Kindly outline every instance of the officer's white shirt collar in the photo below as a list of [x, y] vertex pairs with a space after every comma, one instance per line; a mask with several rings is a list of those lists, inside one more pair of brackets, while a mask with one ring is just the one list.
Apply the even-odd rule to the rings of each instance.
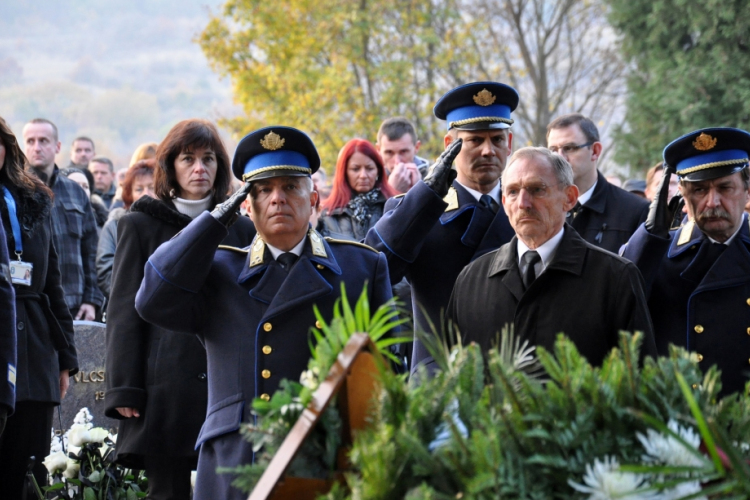
[[[541, 261], [535, 265], [535, 275], [538, 276], [543, 272], [551, 261], [561, 241], [564, 231], [564, 225], [558, 233], [537, 248], [536, 250], [539, 254], [541, 258]], [[523, 255], [531, 249], [519, 238], [517, 238], [517, 250], [519, 261], [519, 268], [522, 274], [526, 271], [526, 264], [523, 260]]]
[[[498, 181], [496, 185], [488, 194], [498, 205], [502, 205], [500, 197], [501, 183]], [[480, 192], [470, 188], [457, 181], [456, 181], [474, 197], [478, 202], [482, 194]]]
[[727, 246], [731, 244], [733, 240], [737, 235], [740, 231], [743, 225], [748, 223], [747, 222], [747, 215], [743, 215], [742, 221], [738, 226], [738, 227], [733, 235], [724, 242], [719, 242], [715, 240], [706, 234], [707, 238], [713, 243], [717, 243], [727, 245]]
[[[294, 254], [298, 257], [300, 256], [303, 250], [307, 235], [306, 233], [305, 235], [298, 244], [289, 251]], [[267, 246], [271, 252], [274, 260], [277, 260], [280, 255], [286, 252], [277, 248], [266, 242]]]
[[585, 193], [579, 194], [578, 201], [582, 206], [586, 204], [585, 203], [589, 201], [593, 194], [595, 188], [598, 182], [598, 178], [595, 182]]

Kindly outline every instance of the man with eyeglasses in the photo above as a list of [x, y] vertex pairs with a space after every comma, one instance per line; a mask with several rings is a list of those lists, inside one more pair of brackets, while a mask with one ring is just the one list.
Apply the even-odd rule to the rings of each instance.
[[458, 277], [446, 313], [464, 337], [464, 343], [475, 342], [486, 351], [492, 348], [502, 328], [509, 324], [520, 340], [552, 350], [558, 333], [563, 332], [575, 343], [579, 351], [592, 364], [599, 365], [618, 341], [620, 330], [643, 332], [642, 355], [654, 355], [656, 350], [652, 326], [643, 289], [643, 279], [633, 263], [588, 243], [565, 222], [567, 213], [576, 203], [578, 195], [570, 165], [560, 156], [544, 148], [525, 147], [515, 152], [502, 175], [502, 204], [516, 235], [510, 242], [470, 263]]
[[617, 253], [646, 218], [649, 204], [646, 200], [613, 185], [597, 170], [597, 161], [601, 157], [603, 146], [599, 139], [598, 129], [590, 119], [580, 114], [576, 113], [561, 116], [552, 121], [547, 128], [547, 146], [551, 151], [561, 154], [571, 165], [574, 177], [574, 182], [580, 193], [578, 202], [568, 214], [567, 221], [588, 242], [612, 252]]

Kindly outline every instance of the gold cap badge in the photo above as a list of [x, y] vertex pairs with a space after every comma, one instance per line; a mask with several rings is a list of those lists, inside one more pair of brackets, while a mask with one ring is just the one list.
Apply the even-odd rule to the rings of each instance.
[[717, 143], [717, 139], [705, 133], [701, 133], [692, 143], [695, 148], [700, 151], [707, 151], [715, 147]]
[[477, 94], [472, 97], [475, 103], [481, 106], [489, 106], [495, 102], [496, 98], [491, 92], [486, 89], [484, 89]]
[[282, 138], [277, 134], [271, 131], [260, 141], [261, 145], [266, 149], [273, 151], [282, 148], [286, 140]]

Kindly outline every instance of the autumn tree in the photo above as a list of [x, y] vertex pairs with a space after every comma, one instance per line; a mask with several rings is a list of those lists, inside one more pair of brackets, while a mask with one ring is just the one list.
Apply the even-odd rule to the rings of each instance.
[[663, 149], [671, 140], [698, 128], [712, 126], [750, 127], [750, 37], [747, 26], [750, 19], [750, 3], [744, 0], [705, 0], [698, 2], [683, 0], [607, 0], [611, 6], [611, 23], [622, 35], [623, 52], [633, 67], [629, 74], [626, 126], [619, 130], [616, 158], [641, 168], [649, 167], [661, 158]]
[[480, 0], [279, 0], [272, 2], [253, 0], [229, 0], [219, 14], [213, 16], [198, 40], [215, 70], [232, 78], [235, 96], [246, 114], [223, 123], [239, 134], [274, 123], [295, 126], [312, 134], [329, 171], [342, 144], [356, 136], [372, 139], [382, 119], [402, 114], [415, 122], [427, 157], [440, 153], [446, 126], [432, 117], [432, 106], [444, 92], [460, 84], [483, 79], [509, 83], [519, 90], [521, 98], [515, 130], [521, 143], [544, 144], [546, 124], [558, 113], [582, 110], [596, 119], [612, 116], [612, 106], [618, 95], [622, 65], [613, 50], [602, 7], [598, 0]]

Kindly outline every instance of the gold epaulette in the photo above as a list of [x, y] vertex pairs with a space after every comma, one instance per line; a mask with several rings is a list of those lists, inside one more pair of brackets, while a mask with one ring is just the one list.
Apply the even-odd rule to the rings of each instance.
[[354, 241], [337, 239], [329, 237], [325, 237], [325, 240], [330, 243], [335, 243], [348, 244], [358, 246], [372, 251], [376, 253], [380, 253], [375, 249], [368, 245]]
[[459, 205], [457, 192], [455, 188], [451, 186], [447, 194], [442, 200], [448, 204], [444, 212], [452, 211], [458, 209]]
[[401, 198], [407, 195], [405, 194], [407, 193], [402, 193], [392, 196], [392, 198], [397, 199], [397, 198]]
[[218, 248], [219, 249], [227, 250], [240, 253], [246, 254], [250, 251], [247, 249], [245, 249], [237, 247], [225, 245], [219, 245]]

